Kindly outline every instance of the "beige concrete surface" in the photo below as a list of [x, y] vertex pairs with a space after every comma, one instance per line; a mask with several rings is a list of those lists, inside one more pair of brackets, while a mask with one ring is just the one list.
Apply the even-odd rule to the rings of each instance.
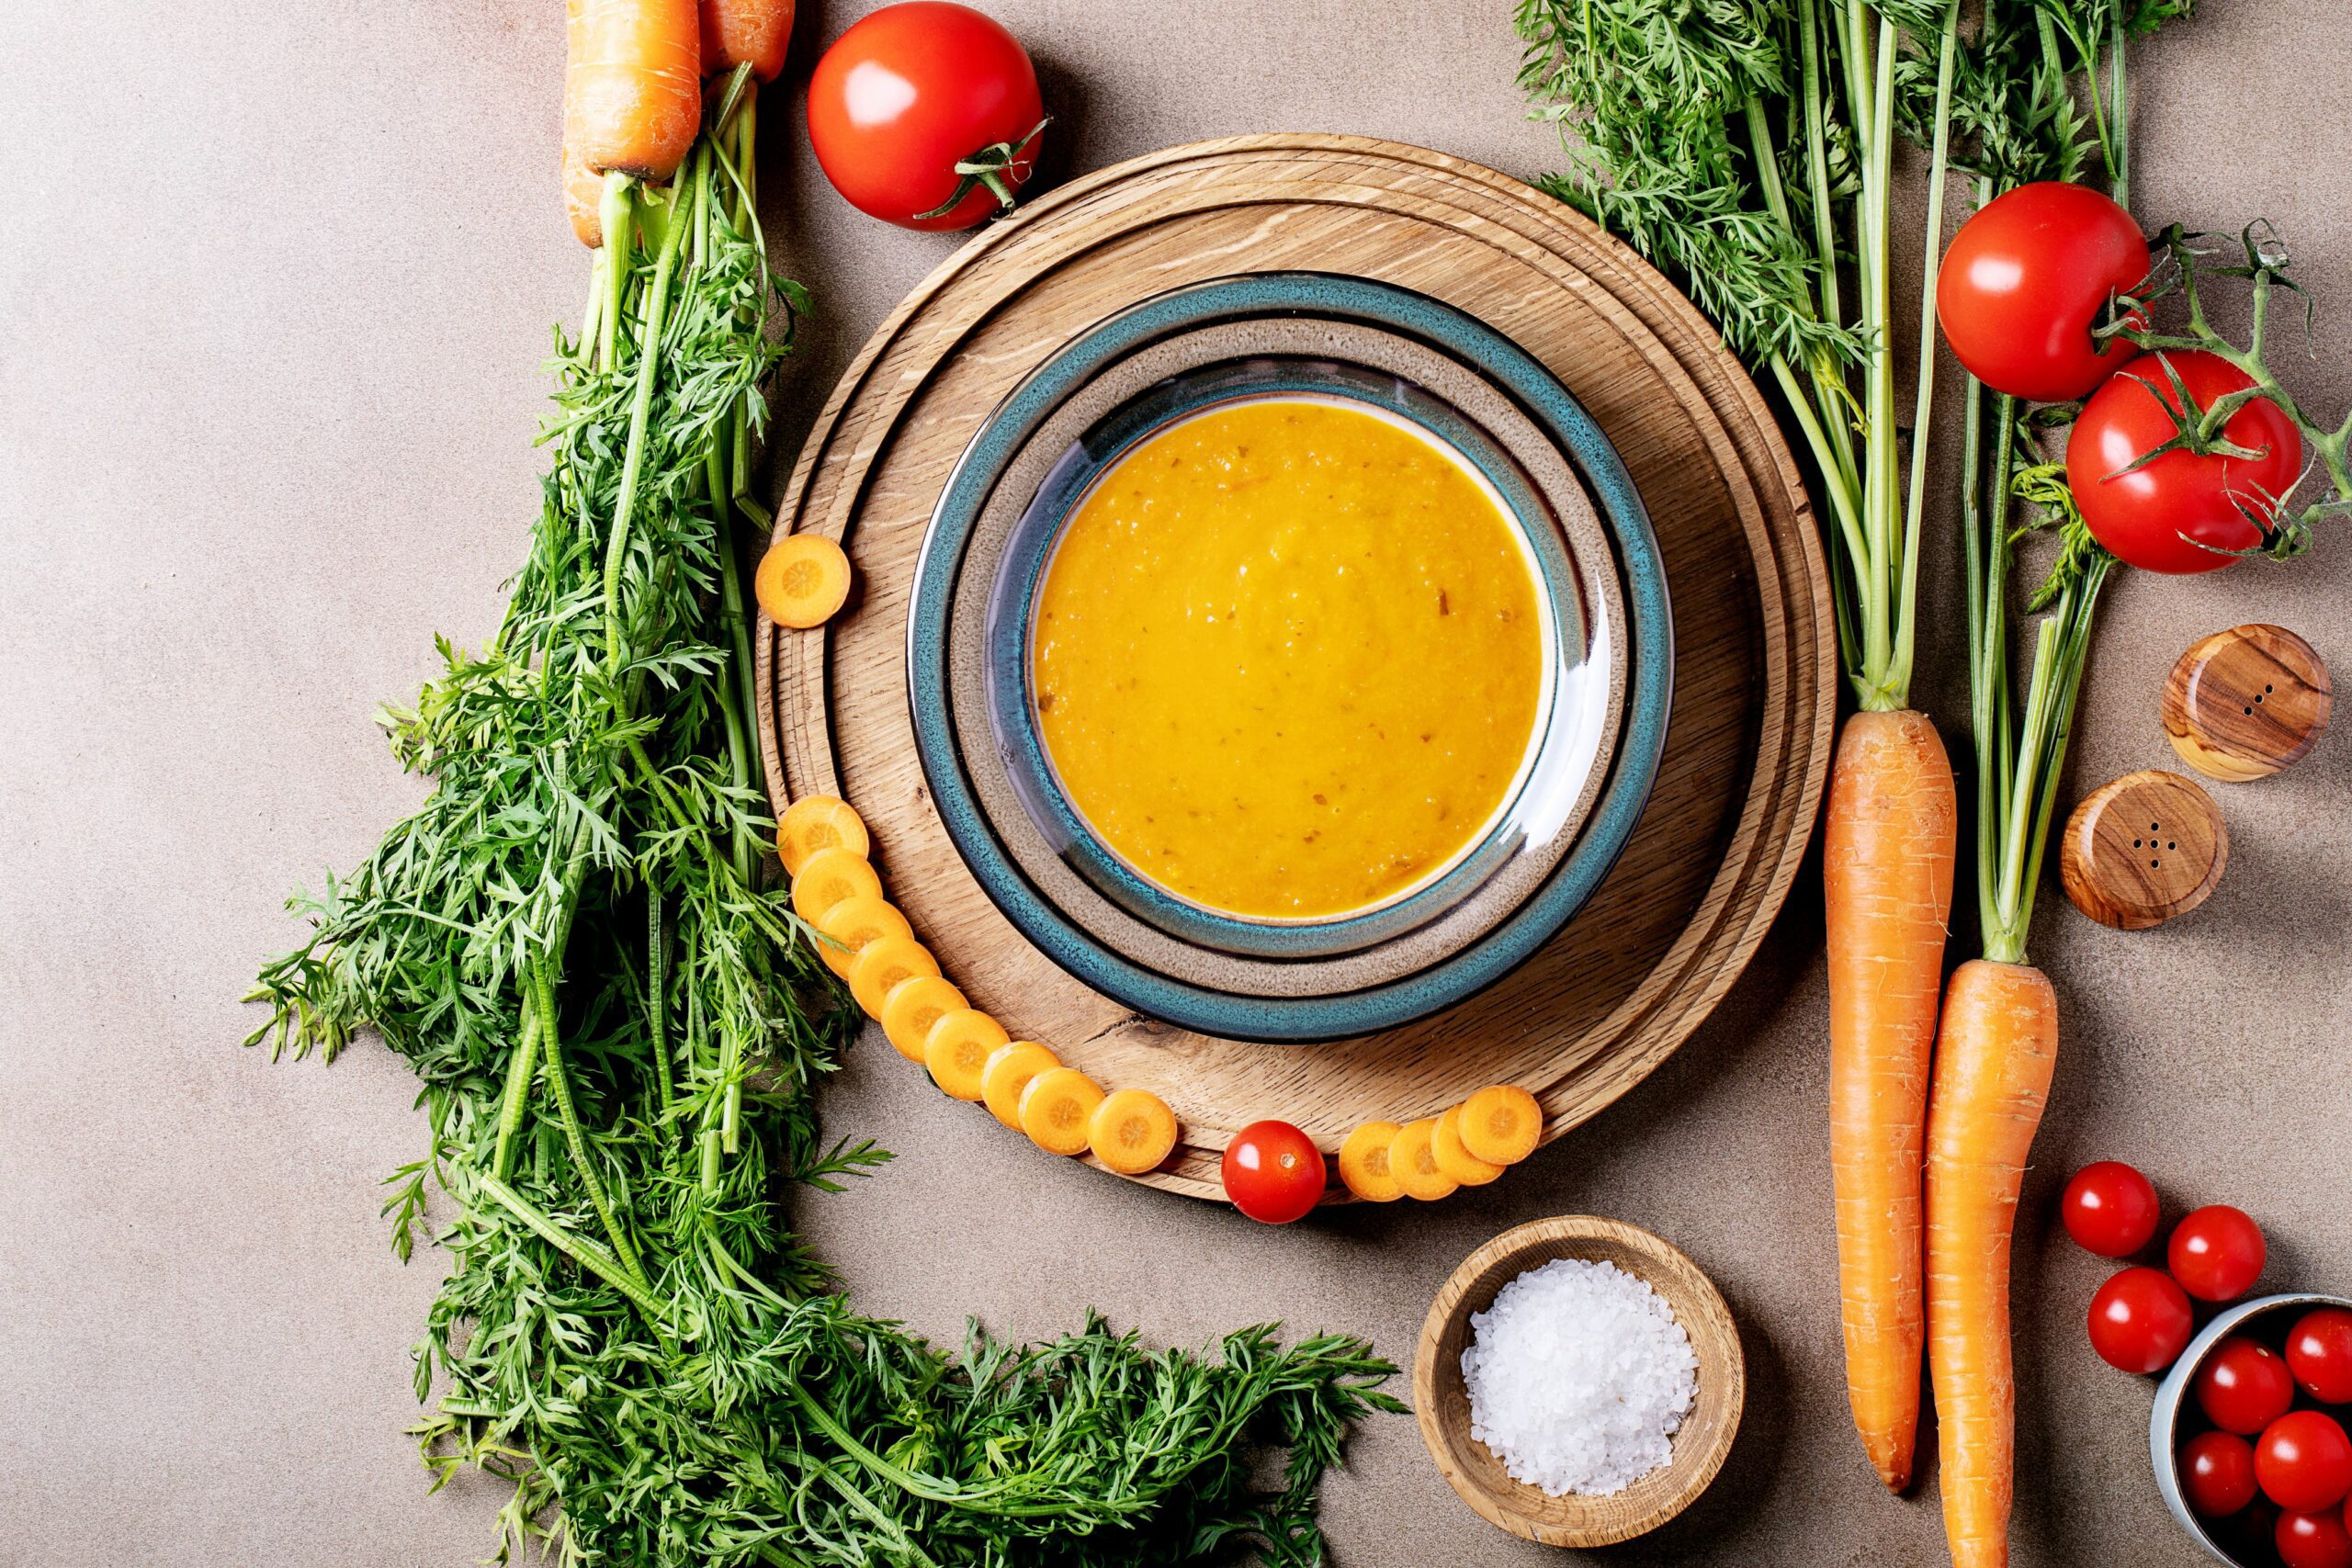
[[[422, 1143], [407, 1074], [372, 1044], [327, 1071], [239, 1050], [254, 964], [294, 934], [278, 904], [290, 886], [354, 861], [419, 789], [393, 767], [368, 716], [428, 672], [432, 631], [483, 637], [533, 515], [547, 323], [575, 313], [587, 275], [556, 202], [560, 13], [553, 0], [9, 0], [0, 6], [0, 143], [10, 154], [0, 274], [0, 1568], [458, 1568], [485, 1551], [496, 1491], [473, 1482], [431, 1499], [405, 1438], [413, 1342], [437, 1259], [400, 1266], [386, 1248], [377, 1181]], [[1942, 1562], [1936, 1502], [1881, 1495], [1849, 1434], [1838, 1367], [1825, 1167], [1819, 909], [1801, 894], [1722, 1011], [1649, 1083], [1504, 1182], [1433, 1209], [1398, 1206], [1272, 1232], [986, 1137], [888, 1052], [865, 1051], [829, 1096], [831, 1124], [880, 1135], [901, 1157], [852, 1194], [805, 1202], [803, 1220], [867, 1306], [951, 1336], [968, 1312], [1006, 1334], [1046, 1333], [1093, 1305], [1161, 1340], [1191, 1341], [1260, 1317], [1363, 1331], [1407, 1357], [1426, 1301], [1458, 1258], [1519, 1219], [1582, 1210], [1654, 1227], [1713, 1272], [1745, 1326], [1753, 1393], [1729, 1468], [1690, 1515], [1611, 1562], [1898, 1568]], [[2036, 943], [2064, 1002], [2064, 1052], [2018, 1244], [2020, 1566], [2193, 1563], [2149, 1483], [2143, 1431], [2151, 1385], [2097, 1364], [2080, 1325], [2101, 1267], [2057, 1235], [2051, 1201], [2064, 1171], [2095, 1156], [2142, 1161], [2175, 1203], [2235, 1201], [2270, 1227], [2273, 1282], [2352, 1291], [2351, 1100], [2352, 735], [2283, 777], [2218, 791], [2235, 846], [2227, 879], [2198, 916], [2138, 937], [2096, 929], [2046, 893]], [[1306, 128], [1406, 138], [1525, 173], [1546, 162], [1547, 135], [1519, 120], [1506, 2], [995, 0], [1043, 65], [1067, 169], [1221, 132]], [[2352, 209], [2339, 150], [2352, 127], [2352, 44], [2328, 0], [2215, 0], [2142, 54], [2139, 210], [2215, 229], [2269, 215], [2296, 241], [2322, 310], [2315, 357], [2293, 372], [2322, 410], [2352, 401]], [[2078, 791], [2130, 767], [2173, 764], [2154, 716], [2162, 672], [2192, 637], [2250, 617], [2286, 623], [2352, 673], [2352, 540], [2330, 538], [2314, 562], [2117, 588], [2099, 640], [2075, 773]], [[951, 244], [857, 218], [813, 174], [792, 114], [771, 114], [772, 234], [824, 308], [784, 396], [785, 432], [797, 433], [857, 342]], [[1329, 1532], [1348, 1564], [1534, 1563], [1453, 1498], [1404, 1419], [1371, 1427], [1328, 1492]], [[1948, 531], [1930, 563], [1927, 705], [1962, 712]], [[855, 7], [827, 4], [801, 21], [799, 68]]]

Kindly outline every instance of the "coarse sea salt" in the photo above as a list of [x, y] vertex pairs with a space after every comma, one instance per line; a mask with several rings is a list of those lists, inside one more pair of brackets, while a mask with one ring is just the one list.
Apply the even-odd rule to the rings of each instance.
[[1472, 1315], [1472, 1340], [1461, 1358], [1471, 1409], [1471, 1434], [1501, 1459], [1511, 1477], [1555, 1495], [1614, 1494], [1668, 1462], [1671, 1439], [1695, 1402], [1697, 1360], [1686, 1332], [1650, 1285], [1611, 1263], [1561, 1258], [1521, 1274], [1503, 1286], [1487, 1311]]

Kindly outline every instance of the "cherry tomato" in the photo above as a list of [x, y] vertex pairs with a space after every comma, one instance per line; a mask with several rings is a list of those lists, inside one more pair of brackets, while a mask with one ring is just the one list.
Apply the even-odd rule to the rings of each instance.
[[1317, 1204], [1327, 1185], [1324, 1156], [1304, 1132], [1291, 1123], [1265, 1119], [1244, 1127], [1228, 1145], [1222, 1160], [1222, 1179], [1230, 1201], [1246, 1215], [1266, 1224], [1285, 1224], [1302, 1217]]
[[2104, 547], [2127, 563], [2160, 572], [2194, 574], [2224, 567], [2263, 541], [2255, 516], [2269, 522], [2301, 475], [2302, 446], [2300, 431], [2275, 404], [2257, 398], [2224, 422], [2222, 438], [2258, 456], [2239, 457], [2175, 449], [2136, 468], [2132, 466], [2177, 435], [2180, 402], [2165, 367], [2168, 363], [2199, 410], [2251, 384], [2250, 378], [2214, 354], [2192, 350], [2144, 355], [2122, 368], [2093, 395], [2074, 424], [2066, 450], [2068, 481], [2090, 531]]
[[1994, 199], [1962, 224], [1947, 251], [1937, 279], [1937, 310], [1946, 337], [1962, 365], [1994, 390], [2037, 401], [2066, 401], [2085, 396], [2137, 351], [2126, 339], [2099, 344], [2091, 332], [2114, 294], [2132, 292], [2149, 272], [2148, 247], [2129, 211], [2103, 194], [2072, 183], [2042, 182], [2018, 186]]
[[2283, 1512], [2274, 1529], [2274, 1542], [2284, 1568], [2352, 1568], [2352, 1532], [2347, 1532], [2345, 1517], [2332, 1509], [2314, 1513]]
[[[1044, 117], [1034, 64], [1017, 39], [993, 18], [947, 0], [905, 0], [873, 12], [848, 28], [820, 58], [809, 81], [808, 119], [812, 148], [830, 182], [859, 210], [903, 227], [932, 231], [968, 228], [1011, 202], [1011, 194], [1033, 171]], [[958, 164], [988, 165], [988, 176], [957, 172]]]
[[2335, 1418], [2318, 1411], [2296, 1410], [2279, 1417], [2266, 1428], [2255, 1445], [2256, 1473], [2263, 1492], [2290, 1512], [2310, 1513], [2333, 1506], [2352, 1491], [2352, 1440]]
[[2226, 1432], [2240, 1435], [2257, 1434], [2293, 1405], [2294, 1382], [2286, 1362], [2265, 1345], [2239, 1336], [2228, 1337], [2207, 1356], [2195, 1379], [2195, 1393], [2200, 1408], [2213, 1424]]
[[2103, 1284], [2092, 1298], [2087, 1330], [2095, 1351], [2112, 1367], [2133, 1373], [2150, 1374], [2163, 1371], [2176, 1360], [2192, 1335], [2194, 1315], [2188, 1298], [2175, 1280], [2160, 1269], [2142, 1266], [2124, 1269]]
[[2243, 1437], [2222, 1431], [2207, 1431], [2188, 1440], [2178, 1453], [2177, 1469], [2182, 1489], [2193, 1511], [2205, 1517], [2216, 1518], [2235, 1515], [2252, 1502], [2256, 1493], [2253, 1448]]
[[2096, 1255], [2120, 1258], [2141, 1250], [2154, 1235], [2159, 1221], [2159, 1204], [2154, 1185], [2136, 1168], [2118, 1161], [2099, 1161], [2082, 1168], [2070, 1181], [2062, 1199], [2062, 1215], [2066, 1231], [2076, 1243]]
[[2267, 1250], [2261, 1230], [2246, 1213], [2229, 1205], [2211, 1205], [2190, 1213], [2175, 1229], [2168, 1244], [2167, 1261], [2171, 1274], [2190, 1295], [2206, 1302], [2225, 1303], [2245, 1294], [2260, 1277]]
[[2331, 1307], [2313, 1310], [2299, 1319], [2287, 1338], [2284, 1356], [2293, 1377], [2313, 1399], [2331, 1404], [2352, 1402], [2352, 1311]]

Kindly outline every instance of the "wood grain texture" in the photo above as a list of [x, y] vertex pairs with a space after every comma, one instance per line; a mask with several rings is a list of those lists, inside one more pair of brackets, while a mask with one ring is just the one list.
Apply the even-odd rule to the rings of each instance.
[[2227, 866], [2228, 836], [2220, 812], [2204, 788], [2187, 775], [2161, 770], [2143, 770], [2123, 775], [2094, 792], [2077, 806], [2066, 823], [2061, 852], [2061, 878], [2070, 900], [2087, 917], [2119, 930], [2145, 930], [2195, 908], [2207, 898]]
[[[1693, 308], [1635, 256], [1566, 208], [1496, 173], [1424, 150], [1343, 136], [1231, 138], [1159, 152], [1062, 186], [950, 258], [886, 321], [845, 374], [805, 448], [777, 514], [778, 532], [817, 531], [844, 541], [863, 580], [855, 610], [818, 632], [783, 632], [763, 619], [757, 641], [763, 757], [772, 796], [841, 793], [866, 817], [889, 892], [973, 1001], [1107, 1084], [1151, 1089], [1176, 1108], [1186, 1134], [1171, 1163], [1140, 1179], [1193, 1196], [1219, 1197], [1216, 1163], [1231, 1131], [1264, 1114], [1296, 1121], [1330, 1151], [1357, 1121], [1433, 1115], [1487, 1081], [1520, 1082], [1544, 1101], [1548, 1140], [1606, 1106], [1665, 1059], [1736, 979], [1787, 893], [1817, 811], [1835, 707], [1834, 636], [1820, 542], [1792, 458], [1752, 385]], [[1660, 778], [1632, 845], [1578, 919], [1519, 972], [1470, 1001], [1418, 1025], [1329, 1047], [1267, 1047], [1194, 1036], [1135, 1016], [1063, 973], [1012, 930], [960, 862], [928, 801], [908, 717], [904, 643], [912, 564], [946, 473], [1001, 396], [1078, 329], [1166, 288], [1237, 272], [1290, 267], [1357, 273], [1432, 294], [1506, 332], [1551, 367], [1613, 438], [1653, 512], [1675, 602], [1674, 714]]]
[[[1727, 1456], [1744, 1411], [1746, 1379], [1743, 1351], [1730, 1310], [1713, 1284], [1688, 1256], [1653, 1234], [1611, 1219], [1577, 1215], [1531, 1222], [1498, 1235], [1465, 1259], [1439, 1292], [1425, 1320], [1415, 1353], [1413, 1403], [1420, 1433], [1436, 1465], [1460, 1497], [1484, 1518], [1521, 1538], [1559, 1547], [1589, 1548], [1617, 1543], [1653, 1530], [1682, 1511], [1710, 1485]], [[1695, 1405], [1673, 1437], [1668, 1464], [1614, 1495], [1554, 1496], [1511, 1477], [1500, 1460], [1471, 1433], [1471, 1412], [1460, 1359], [1472, 1339], [1472, 1314], [1488, 1310], [1501, 1288], [1524, 1272], [1562, 1258], [1610, 1263], [1645, 1281], [1663, 1299], [1689, 1337], [1698, 1362]]]
[[2186, 649], [2168, 675], [2162, 697], [2162, 723], [2175, 751], [2200, 773], [2229, 783], [2267, 777], [2308, 755], [2325, 731], [2332, 714], [2332, 687], [2324, 663], [2308, 642], [2285, 627], [2250, 623], [2208, 636]]

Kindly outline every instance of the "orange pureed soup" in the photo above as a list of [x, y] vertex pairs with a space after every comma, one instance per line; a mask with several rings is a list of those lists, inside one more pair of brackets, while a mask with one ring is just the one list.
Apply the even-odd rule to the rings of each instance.
[[1030, 655], [1038, 728], [1065, 794], [1099, 835], [1142, 875], [1190, 901], [1235, 915], [1285, 919], [1326, 917], [1376, 905], [1437, 872], [1482, 833], [1509, 792], [1529, 750], [1544, 680], [1544, 638], [1531, 555], [1489, 491], [1448, 450], [1400, 423], [1342, 402], [1270, 397], [1227, 406], [1180, 423], [1143, 442], [1100, 478], [1069, 521], [1038, 592]]

